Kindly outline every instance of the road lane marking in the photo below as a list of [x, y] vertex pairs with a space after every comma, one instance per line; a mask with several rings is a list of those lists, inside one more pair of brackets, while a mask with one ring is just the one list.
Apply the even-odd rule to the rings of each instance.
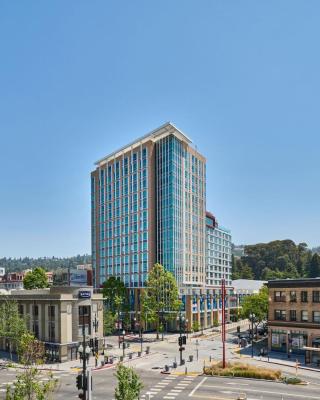
[[[307, 395], [303, 394], [304, 395], [293, 394], [285, 392], [276, 392], [268, 391], [253, 389], [243, 389], [247, 392], [256, 392], [261, 393], [272, 394], [280, 396], [281, 395], [285, 396], [289, 396], [299, 398], [301, 398], [305, 399]], [[211, 388], [220, 389], [220, 393], [221, 391], [221, 386], [211, 385], [206, 385], [208, 384], [202, 386]], [[308, 395], [308, 400], [312, 399], [313, 400], [319, 400], [319, 397], [313, 397]], [[238, 393], [238, 391], [236, 392], [229, 392], [232, 393]]]
[[196, 391], [207, 379], [207, 377], [204, 377], [192, 391], [189, 395], [189, 397], [192, 397], [193, 395]]

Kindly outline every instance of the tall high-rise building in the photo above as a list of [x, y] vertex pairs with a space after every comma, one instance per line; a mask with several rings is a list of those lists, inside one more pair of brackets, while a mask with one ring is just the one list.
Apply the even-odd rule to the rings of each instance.
[[206, 234], [207, 240], [206, 245], [207, 249], [206, 254], [207, 254], [206, 265], [206, 286], [210, 287], [215, 286], [220, 287], [223, 278], [227, 287], [232, 285], [232, 246], [231, 231], [219, 225], [214, 215], [209, 212], [206, 212]]
[[98, 287], [111, 276], [119, 277], [129, 289], [144, 288], [150, 269], [157, 261], [174, 274], [180, 289], [186, 288], [203, 287], [206, 282], [205, 264], [206, 260], [206, 229], [205, 225], [206, 201], [206, 160], [198, 151], [191, 146], [191, 140], [171, 123], [167, 123], [96, 162], [96, 168], [91, 175], [92, 209], [92, 252], [94, 276], [94, 285]]

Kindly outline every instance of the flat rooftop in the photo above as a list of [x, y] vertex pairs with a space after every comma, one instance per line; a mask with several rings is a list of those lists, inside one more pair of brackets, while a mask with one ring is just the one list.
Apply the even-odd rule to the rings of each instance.
[[116, 158], [126, 152], [131, 150], [136, 147], [140, 146], [140, 145], [149, 141], [156, 141], [171, 134], [176, 136], [178, 139], [187, 143], [192, 143], [191, 139], [187, 136], [172, 123], [167, 121], [166, 123], [157, 128], [143, 136], [130, 143], [111, 153], [95, 162], [95, 165], [100, 166], [112, 159]]
[[296, 288], [316, 287], [320, 287], [320, 277], [316, 277], [318, 278], [309, 278], [291, 279], [287, 279], [269, 280], [268, 283], [268, 287], [271, 288], [291, 288], [289, 287]]

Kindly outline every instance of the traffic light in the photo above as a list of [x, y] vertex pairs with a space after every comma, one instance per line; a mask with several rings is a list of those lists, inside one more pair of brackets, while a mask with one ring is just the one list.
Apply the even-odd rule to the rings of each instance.
[[90, 338], [90, 340], [89, 344], [90, 342], [89, 347], [93, 348], [93, 338]]
[[95, 346], [96, 353], [98, 350], [98, 339], [97, 336], [94, 340]]
[[76, 385], [78, 390], [82, 389], [83, 387], [83, 379], [82, 379], [83, 377], [80, 373], [78, 376], [77, 374], [76, 381]]
[[180, 347], [181, 347], [183, 343], [182, 337], [181, 335], [178, 339], [178, 343]]
[[237, 326], [237, 333], [240, 333], [240, 326]]
[[182, 338], [182, 344], [184, 344], [185, 346], [186, 342], [186, 337], [185, 334]]

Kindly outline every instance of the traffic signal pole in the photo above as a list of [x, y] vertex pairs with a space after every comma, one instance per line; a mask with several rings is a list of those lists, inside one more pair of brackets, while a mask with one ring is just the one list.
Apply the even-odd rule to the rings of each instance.
[[221, 287], [222, 295], [222, 336], [223, 354], [223, 368], [227, 367], [226, 366], [226, 353], [225, 348], [226, 332], [225, 328], [226, 324], [225, 317], [225, 300], [226, 296], [225, 283], [225, 279], [222, 279], [222, 289]]

